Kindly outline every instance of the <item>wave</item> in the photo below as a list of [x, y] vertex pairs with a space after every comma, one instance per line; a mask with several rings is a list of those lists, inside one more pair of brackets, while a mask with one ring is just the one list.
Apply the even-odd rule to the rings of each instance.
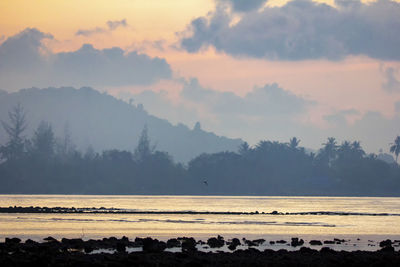
[[91, 219], [87, 218], [83, 219], [79, 218], [47, 218], [31, 217], [27, 218], [23, 217], [17, 217], [17, 219], [24, 220], [46, 222], [62, 221], [79, 222], [92, 222], [96, 223], [101, 222], [110, 222], [133, 223], [164, 223], [187, 224], [204, 224], [211, 225], [215, 224], [224, 225], [259, 225], [292, 226], [306, 226], [329, 227], [336, 227], [336, 225], [319, 222], [287, 222], [265, 221], [246, 221], [217, 221], [201, 219], [190, 220], [186, 220], [178, 219], [177, 220], [171, 219], [139, 219], [135, 220], [123, 219]]

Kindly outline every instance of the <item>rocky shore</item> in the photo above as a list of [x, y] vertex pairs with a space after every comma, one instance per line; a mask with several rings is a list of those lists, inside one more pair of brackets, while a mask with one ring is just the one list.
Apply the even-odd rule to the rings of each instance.
[[[170, 239], [166, 242], [150, 238], [136, 238], [132, 240], [126, 237], [118, 238], [113, 237], [96, 240], [68, 239], [64, 237], [60, 240], [50, 237], [45, 238], [41, 243], [29, 239], [23, 242], [18, 238], [6, 238], [4, 242], [0, 243], [0, 266], [400, 266], [400, 253], [393, 248], [400, 245], [400, 241], [384, 240], [379, 243], [379, 247], [376, 252], [358, 251], [349, 252], [333, 250], [325, 246], [318, 250], [310, 247], [337, 242], [346, 242], [339, 239], [321, 241], [316, 239], [308, 242], [308, 248], [302, 239], [293, 237], [290, 241], [282, 240], [269, 241], [262, 239], [250, 240], [244, 239], [240, 240], [236, 238], [225, 240], [220, 235], [204, 241], [186, 237]], [[276, 251], [270, 249], [260, 250], [259, 246], [265, 242], [284, 243], [288, 246], [299, 248], [293, 252], [282, 248]], [[208, 249], [208, 253], [202, 249]], [[247, 249], [242, 249], [245, 245]]]
[[32, 207], [11, 206], [9, 207], [0, 207], [0, 213], [42, 213], [46, 214], [50, 213], [69, 214], [85, 213], [104, 214], [180, 214], [203, 215], [207, 215], [211, 214], [216, 215], [287, 215], [324, 215], [347, 216], [351, 215], [356, 216], [400, 216], [400, 213], [371, 213], [349, 212], [312, 211], [302, 212], [280, 212], [275, 210], [270, 212], [258, 211], [247, 212], [225, 211], [161, 211], [139, 210], [112, 208], [99, 207], [101, 208], [91, 207], [78, 208], [72, 207]]

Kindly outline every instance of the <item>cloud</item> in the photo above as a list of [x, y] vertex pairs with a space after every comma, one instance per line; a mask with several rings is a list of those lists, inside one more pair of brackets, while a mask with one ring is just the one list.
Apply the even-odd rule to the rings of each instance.
[[396, 69], [392, 67], [387, 67], [382, 70], [383, 74], [384, 74], [385, 80], [382, 85], [382, 88], [388, 92], [390, 92], [389, 93], [400, 92], [400, 82], [396, 77], [399, 71]]
[[223, 0], [217, 0], [217, 4], [219, 2], [225, 3], [229, 3], [232, 7], [234, 11], [243, 12], [247, 12], [249, 11], [258, 9], [264, 5], [268, 0]]
[[263, 87], [256, 87], [250, 92], [243, 97], [241, 97], [231, 92], [220, 92], [213, 90], [204, 88], [198, 83], [197, 79], [192, 79], [188, 82], [185, 82], [181, 95], [187, 100], [207, 106], [209, 110], [218, 114], [237, 114], [251, 116], [264, 116], [279, 117], [296, 114], [304, 112], [307, 106], [314, 103], [281, 88], [276, 84], [266, 85]]
[[194, 19], [182, 35], [180, 41], [180, 47], [190, 52], [196, 52], [205, 47], [212, 46], [219, 51], [236, 56], [243, 56], [273, 60], [297, 60], [320, 59], [338, 60], [351, 55], [361, 55], [384, 60], [400, 60], [400, 7], [400, 3], [388, 0], [380, 0], [370, 3], [362, 3], [358, 1], [336, 1], [336, 7], [307, 0], [293, 0], [281, 7], [267, 7], [259, 12], [245, 12], [237, 23], [231, 25], [234, 16], [225, 5], [219, 4], [214, 12], [207, 16]]
[[395, 111], [399, 116], [400, 114], [400, 101], [399, 101], [395, 103]]
[[43, 33], [36, 29], [27, 29], [22, 32], [14, 36], [8, 38], [5, 42], [0, 45], [0, 87], [11, 90], [34, 86], [38, 87], [61, 86], [61, 85], [78, 87], [85, 86], [95, 86], [99, 87], [110, 86], [137, 85], [145, 85], [154, 83], [162, 79], [169, 79], [172, 75], [172, 71], [165, 59], [149, 56], [135, 51], [127, 52], [118, 47], [106, 49], [96, 49], [91, 44], [86, 44], [76, 51], [68, 52], [53, 53], [47, 49], [43, 44], [43, 40], [53, 38], [52, 35]]
[[283, 89], [276, 84], [272, 84], [253, 88], [253, 90], [242, 97], [231, 92], [222, 92], [204, 87], [195, 79], [180, 81], [182, 88], [178, 94], [170, 98], [168, 91], [155, 92], [151, 91], [145, 91], [141, 93], [119, 95], [126, 100], [133, 98], [135, 103], [142, 103], [145, 109], [150, 113], [175, 123], [181, 122], [187, 125], [193, 125], [200, 120], [203, 129], [215, 132], [221, 135], [244, 138], [251, 142], [264, 138], [287, 141], [291, 137], [299, 133], [301, 128], [310, 128], [302, 125], [299, 117], [306, 116], [309, 108], [313, 107], [316, 103]]
[[23, 31], [5, 40], [0, 46], [0, 73], [17, 72], [21, 71], [22, 72], [28, 71], [33, 68], [39, 67], [45, 60], [45, 55], [46, 49], [41, 42], [45, 39], [53, 39], [52, 35], [41, 32], [33, 28], [28, 28]]
[[354, 109], [348, 109], [344, 110], [341, 110], [335, 113], [326, 115], [323, 117], [325, 121], [337, 125], [346, 125], [347, 123], [347, 117], [350, 116], [355, 115], [359, 115], [360, 113], [360, 112]]
[[78, 35], [87, 36], [85, 37], [90, 36], [95, 34], [99, 34], [113, 31], [117, 29], [119, 27], [127, 27], [128, 25], [126, 19], [121, 19], [123, 20], [107, 21], [106, 23], [107, 27], [96, 27], [92, 29], [81, 29], [76, 32], [75, 35], [80, 36]]

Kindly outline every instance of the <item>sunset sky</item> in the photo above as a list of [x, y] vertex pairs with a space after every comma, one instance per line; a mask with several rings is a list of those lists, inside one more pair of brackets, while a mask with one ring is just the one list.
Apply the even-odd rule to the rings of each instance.
[[294, 135], [302, 140], [301, 146], [317, 148], [331, 135], [340, 140], [359, 140], [368, 152], [388, 151], [389, 144], [400, 132], [400, 2], [385, 0], [360, 2], [339, 0], [335, 1], [221, 0], [73, 0], [65, 1], [43, 0], [1, 0], [0, 8], [0, 89], [10, 92], [32, 87], [89, 86], [127, 101], [131, 98], [137, 103], [142, 103], [148, 112], [176, 124], [181, 122], [191, 127], [199, 120], [203, 129], [230, 137], [239, 137], [253, 145], [261, 139], [286, 141]]

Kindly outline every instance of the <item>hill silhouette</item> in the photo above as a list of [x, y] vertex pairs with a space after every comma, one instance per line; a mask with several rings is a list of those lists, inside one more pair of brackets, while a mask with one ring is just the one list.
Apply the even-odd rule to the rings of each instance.
[[[36, 126], [43, 120], [51, 124], [56, 135], [61, 137], [68, 131], [79, 150], [84, 151], [89, 147], [97, 151], [116, 149], [133, 151], [138, 141], [141, 132], [146, 124], [150, 138], [159, 150], [168, 152], [177, 162], [187, 162], [202, 153], [213, 153], [223, 151], [235, 151], [243, 141], [239, 139], [234, 139], [218, 136], [213, 133], [202, 130], [199, 123], [192, 129], [183, 124], [173, 125], [166, 120], [151, 115], [140, 105], [129, 104], [110, 95], [100, 92], [88, 87], [77, 89], [70, 87], [40, 89], [36, 88], [24, 89], [14, 93], [0, 92], [0, 120], [6, 121], [8, 117], [8, 111], [19, 103], [25, 108], [28, 125], [26, 135], [31, 136]], [[6, 139], [3, 129], [0, 129], [0, 143], [4, 143]]]

